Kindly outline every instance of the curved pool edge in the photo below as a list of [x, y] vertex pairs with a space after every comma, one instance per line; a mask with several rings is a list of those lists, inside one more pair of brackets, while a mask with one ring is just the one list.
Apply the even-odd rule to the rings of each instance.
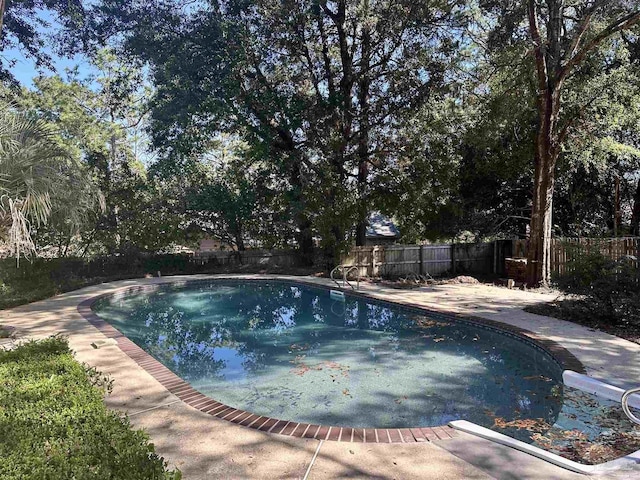
[[[226, 405], [201, 393], [141, 348], [93, 311], [92, 307], [99, 299], [131, 293], [138, 293], [152, 291], [167, 285], [185, 285], [228, 280], [240, 280], [250, 282], [278, 281], [328, 290], [333, 289], [328, 286], [296, 278], [245, 278], [234, 276], [218, 276], [210, 278], [183, 279], [184, 277], [152, 284], [124, 286], [114, 291], [89, 297], [77, 305], [78, 313], [105, 336], [116, 340], [118, 348], [149, 374], [167, 390], [188, 405], [204, 413], [226, 421], [264, 432], [300, 438], [332, 441], [374, 443], [410, 443], [449, 439], [458, 435], [457, 431], [449, 425], [430, 427], [402, 428], [357, 428], [301, 423], [262, 416]], [[585, 367], [573, 354], [556, 342], [539, 334], [501, 322], [453, 312], [443, 312], [407, 302], [383, 300], [362, 292], [343, 289], [346, 294], [370, 299], [380, 303], [411, 309], [429, 315], [443, 316], [459, 322], [466, 322], [513, 336], [544, 351], [564, 370], [571, 370], [581, 373], [586, 373]]]
[[[457, 430], [521, 451], [568, 470], [585, 475], [601, 475], [626, 470], [640, 472], [640, 450], [628, 454], [605, 462], [593, 464], [582, 463], [568, 459], [533, 445], [521, 441], [465, 420], [458, 420], [449, 422], [449, 426]], [[564, 384], [603, 399], [611, 400], [620, 403], [624, 390], [613, 385], [592, 378], [586, 375], [565, 369], [563, 373], [563, 380]], [[635, 408], [640, 408], [640, 395], [631, 395], [630, 404]]]

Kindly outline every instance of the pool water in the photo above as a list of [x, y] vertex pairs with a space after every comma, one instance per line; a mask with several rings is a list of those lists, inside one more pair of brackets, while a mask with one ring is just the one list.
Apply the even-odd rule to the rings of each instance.
[[528, 442], [543, 449], [575, 461], [586, 464], [596, 464], [606, 462], [640, 450], [640, 426], [635, 425], [627, 418], [622, 409], [620, 403], [598, 397], [575, 388], [565, 386], [563, 394], [563, 406], [553, 426], [542, 419], [506, 421], [496, 416], [494, 420], [493, 429], [510, 436], [529, 436]]
[[[547, 353], [510, 335], [438, 314], [432, 314], [349, 295], [342, 301], [331, 299], [329, 290], [278, 281], [224, 281], [158, 287], [155, 291], [105, 298], [93, 305], [96, 313], [199, 391], [227, 405], [261, 415], [307, 423], [372, 428], [439, 426], [461, 418], [491, 428], [496, 426], [496, 418], [503, 422], [530, 420], [553, 426], [563, 405], [562, 369]], [[514, 428], [513, 436], [529, 442], [532, 433]]]

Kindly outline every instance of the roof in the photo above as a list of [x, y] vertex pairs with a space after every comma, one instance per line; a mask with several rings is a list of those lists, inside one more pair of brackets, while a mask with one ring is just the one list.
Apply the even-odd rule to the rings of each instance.
[[366, 238], [398, 238], [400, 234], [399, 230], [390, 218], [378, 212], [372, 212], [369, 217], [368, 224], [366, 231]]

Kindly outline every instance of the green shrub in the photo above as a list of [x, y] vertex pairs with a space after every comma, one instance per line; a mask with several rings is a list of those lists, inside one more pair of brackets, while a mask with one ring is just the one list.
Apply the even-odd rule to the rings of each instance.
[[0, 351], [0, 479], [179, 479], [179, 472], [168, 471], [165, 461], [155, 453], [144, 432], [132, 429], [128, 419], [120, 414], [106, 409], [102, 397], [110, 390], [111, 382], [95, 370], [79, 363], [74, 359], [65, 339], [56, 336], [45, 340], [28, 342], [11, 351]]
[[558, 288], [567, 293], [583, 296], [582, 305], [582, 311], [587, 310], [593, 315], [612, 323], [635, 325], [640, 326], [640, 269], [636, 267], [634, 259], [626, 258], [616, 261], [601, 253], [601, 245], [583, 246], [569, 245], [567, 249], [568, 259], [566, 273], [555, 280]]
[[215, 260], [203, 263], [194, 263], [188, 255], [172, 254], [161, 255], [139, 254], [98, 257], [91, 259], [69, 258], [36, 258], [31, 261], [22, 260], [17, 267], [15, 259], [0, 259], [0, 309], [32, 302], [97, 283], [130, 278], [137, 278], [160, 271], [163, 275], [205, 273], [213, 273], [218, 266]]
[[[155, 276], [159, 270], [163, 275], [185, 274], [262, 271], [266, 267], [262, 265], [223, 265], [215, 258], [195, 262], [189, 254], [163, 254], [129, 253], [119, 255], [97, 257], [88, 259], [80, 258], [35, 258], [30, 261], [22, 259], [18, 267], [14, 258], [0, 259], [0, 309], [8, 308], [32, 302], [91, 285], [118, 280], [143, 277], [150, 274]], [[292, 270], [287, 268], [288, 274]]]

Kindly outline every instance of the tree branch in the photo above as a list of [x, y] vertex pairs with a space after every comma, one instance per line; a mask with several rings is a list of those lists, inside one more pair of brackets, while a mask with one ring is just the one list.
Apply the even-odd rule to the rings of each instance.
[[597, 9], [604, 4], [604, 0], [600, 0], [595, 2], [584, 14], [581, 21], [575, 19], [576, 22], [580, 22], [577, 33], [574, 38], [571, 44], [567, 58], [573, 58], [576, 54], [586, 31], [591, 22], [591, 18]]
[[536, 6], [535, 0], [529, 0], [528, 5], [529, 27], [530, 32], [534, 46], [534, 55], [535, 59], [539, 93], [540, 94], [548, 89], [547, 80], [548, 77], [545, 56], [542, 49], [542, 41], [538, 25]]
[[565, 79], [571, 72], [574, 67], [580, 63], [589, 52], [597, 47], [600, 43], [616, 33], [627, 29], [640, 22], [640, 11], [635, 11], [615, 21], [605, 28], [592, 39], [573, 56], [568, 61], [562, 69], [559, 76], [561, 80]]

